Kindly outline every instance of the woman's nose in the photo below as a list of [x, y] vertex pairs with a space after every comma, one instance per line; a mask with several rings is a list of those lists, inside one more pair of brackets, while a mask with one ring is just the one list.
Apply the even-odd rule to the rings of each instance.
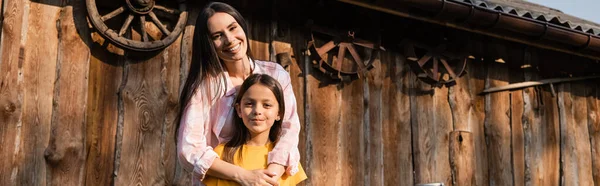
[[234, 37], [233, 34], [232, 34], [228, 32], [227, 32], [223, 35], [225, 35], [225, 42], [226, 46], [227, 46], [233, 42], [234, 41]]

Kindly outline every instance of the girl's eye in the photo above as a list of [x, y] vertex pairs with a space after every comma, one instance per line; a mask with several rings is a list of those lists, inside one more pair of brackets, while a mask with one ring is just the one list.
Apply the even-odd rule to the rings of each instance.
[[273, 106], [270, 104], [264, 104], [264, 107], [269, 108]]
[[232, 26], [232, 28], [231, 26], [229, 30], [232, 31], [238, 28], [237, 26]]
[[251, 103], [253, 102], [247, 102], [243, 105], [250, 106], [254, 105]]

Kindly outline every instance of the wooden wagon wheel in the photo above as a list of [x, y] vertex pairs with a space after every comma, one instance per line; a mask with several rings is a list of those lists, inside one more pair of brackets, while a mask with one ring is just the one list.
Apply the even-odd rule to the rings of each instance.
[[429, 84], [436, 86], [441, 86], [443, 85], [448, 86], [454, 84], [456, 79], [465, 73], [466, 63], [466, 56], [446, 51], [446, 44], [441, 44], [434, 48], [412, 42], [408, 42], [410, 43], [405, 45], [405, 53], [412, 70], [416, 73], [419, 79]]
[[[355, 32], [351, 31], [341, 34], [337, 34], [336, 32], [316, 27], [312, 27], [311, 36], [311, 41], [309, 41], [308, 46], [313, 63], [315, 68], [318, 68], [319, 70], [335, 79], [343, 80], [347, 80], [357, 76], [360, 78], [364, 77], [366, 72], [373, 67], [372, 64], [376, 55], [379, 50], [385, 50], [384, 48], [371, 42], [359, 39], [354, 37]], [[342, 68], [346, 54], [348, 51], [352, 57], [355, 66], [346, 71]], [[328, 36], [333, 38], [333, 39], [318, 47], [315, 38], [315, 33], [317, 33]], [[370, 56], [368, 53], [366, 58], [361, 57], [357, 49], [363, 50], [366, 49], [370, 49]], [[332, 58], [336, 55], [336, 59]]]
[[[183, 30], [188, 16], [185, 3], [183, 0], [176, 1], [164, 0], [125, 0], [115, 9], [104, 15], [100, 15], [95, 0], [86, 0], [87, 9], [90, 20], [97, 30], [101, 34], [120, 47], [136, 51], [153, 51], [165, 48], [175, 41]], [[125, 21], [117, 28], [110, 28], [105, 22], [118, 16], [126, 16]], [[149, 37], [146, 21], [148, 19], [160, 30], [161, 34], [156, 37]], [[133, 28], [136, 26], [141, 37], [137, 40], [131, 37], [127, 38], [125, 33]], [[167, 17], [174, 17], [170, 21]], [[132, 24], [135, 20], [138, 24]], [[172, 22], [176, 19], [174, 25]]]

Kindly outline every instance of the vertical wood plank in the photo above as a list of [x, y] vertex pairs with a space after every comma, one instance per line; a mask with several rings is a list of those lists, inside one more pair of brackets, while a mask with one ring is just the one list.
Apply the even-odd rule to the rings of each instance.
[[[510, 106], [511, 114], [510, 112], [511, 133], [512, 155], [513, 177], [513, 186], [523, 186], [525, 183], [525, 151], [523, 125], [524, 108], [523, 93], [524, 92], [520, 89], [510, 91]], [[525, 81], [522, 69], [524, 62], [525, 51], [524, 46], [519, 44], [506, 42], [508, 46], [508, 53], [504, 54], [504, 59], [509, 67], [510, 74], [509, 83], [517, 83]]]
[[[384, 149], [383, 146], [383, 109], [387, 106], [389, 102], [384, 102], [385, 99], [383, 94], [384, 90], [384, 80], [388, 71], [388, 64], [395, 61], [389, 61], [385, 63], [381, 60], [381, 55], [375, 57], [375, 59], [373, 68], [368, 72], [366, 79], [367, 84], [365, 84], [365, 92], [368, 92], [368, 96], [365, 95], [366, 102], [365, 109], [368, 109], [368, 116], [364, 117], [365, 131], [365, 137], [364, 139], [367, 144], [367, 157], [365, 163], [367, 173], [365, 174], [367, 181], [365, 184], [375, 186], [380, 185], [384, 185], [384, 180], [383, 167], [384, 163], [383, 154]], [[387, 90], [389, 85], [390, 84], [385, 84]]]
[[162, 132], [161, 143], [159, 147], [153, 147], [161, 149], [162, 163], [164, 167], [166, 182], [167, 185], [174, 185], [177, 180], [175, 179], [177, 159], [176, 141], [175, 139], [177, 132], [175, 128], [175, 123], [174, 123], [179, 111], [178, 106], [180, 91], [179, 92], [180, 82], [179, 74], [180, 76], [181, 57], [180, 53], [181, 49], [181, 35], [177, 40], [164, 50], [160, 56], [162, 57], [161, 70], [161, 81], [166, 90], [165, 117], [162, 126]]
[[308, 135], [310, 140], [307, 146], [307, 150], [313, 153], [306, 156], [309, 161], [308, 167], [311, 169], [309, 176], [311, 185], [341, 185], [341, 171], [346, 168], [338, 162], [342, 161], [340, 155], [342, 150], [340, 146], [341, 142], [337, 133], [342, 131], [341, 125], [347, 124], [342, 118], [341, 105], [342, 107], [342, 96], [336, 85], [324, 75], [311, 68], [306, 69], [310, 75], [307, 78], [306, 87], [307, 91], [306, 104], [307, 123], [310, 130]]
[[412, 130], [413, 154], [415, 177], [415, 184], [432, 183], [443, 183], [446, 185], [452, 185], [452, 177], [449, 159], [449, 135], [452, 130], [452, 116], [448, 99], [448, 87], [435, 88], [419, 80], [413, 81], [411, 95], [411, 116]]
[[124, 57], [110, 52], [103, 46], [107, 41], [102, 42], [103, 38], [98, 33], [94, 33], [92, 37], [94, 41], [91, 47], [91, 56], [89, 72], [90, 74], [89, 83], [88, 100], [89, 106], [87, 111], [86, 136], [88, 149], [86, 163], [86, 184], [93, 185], [110, 185], [113, 180], [115, 145], [115, 139], [118, 117], [118, 98], [117, 94], [122, 81]]
[[[509, 185], [513, 183], [512, 174], [513, 174], [511, 158], [511, 139], [510, 116], [510, 100], [508, 92], [496, 92], [485, 95], [485, 108], [486, 112], [485, 121], [485, 126], [486, 142], [488, 142], [489, 164], [489, 178], [490, 185]], [[495, 87], [507, 85], [509, 77], [507, 66], [494, 62], [488, 62], [488, 76], [486, 80], [486, 87]]]
[[369, 142], [365, 142], [365, 130], [363, 126], [366, 109], [364, 103], [364, 79], [358, 79], [345, 84], [341, 88], [341, 97], [342, 101], [340, 107], [337, 108], [340, 110], [340, 119], [338, 122], [340, 125], [338, 136], [341, 150], [338, 155], [339, 156], [338, 163], [341, 167], [341, 181], [340, 185], [351, 185], [355, 184], [362, 185], [366, 184], [364, 175], [366, 174], [365, 157], [366, 153], [366, 145]]
[[[296, 100], [296, 110], [300, 120], [301, 128], [299, 139], [299, 144], [298, 146], [301, 158], [300, 162], [304, 167], [305, 172], [309, 175], [312, 169], [306, 165], [310, 164], [307, 157], [310, 154], [308, 146], [308, 137], [310, 129], [310, 124], [306, 123], [305, 110], [305, 83], [306, 69], [304, 69], [305, 57], [302, 50], [304, 49], [306, 45], [304, 35], [299, 30], [295, 29], [292, 30], [288, 27], [284, 27], [286, 25], [274, 24], [276, 29], [280, 31], [283, 35], [279, 36], [273, 36], [274, 38], [271, 44], [273, 48], [270, 55], [275, 56], [278, 54], [288, 53], [292, 60], [287, 64], [283, 64], [277, 60], [289, 73], [291, 78], [291, 82]], [[310, 175], [308, 180], [300, 183], [306, 185], [311, 178]], [[283, 27], [285, 28], [276, 28], [278, 27]]]
[[[17, 175], [16, 185], [46, 185], [46, 166], [44, 156], [44, 148], [48, 143], [49, 139], [52, 111], [52, 95], [54, 92], [54, 82], [56, 75], [56, 66], [58, 42], [58, 37], [47, 37], [59, 35], [56, 28], [56, 22], [58, 18], [60, 7], [31, 2], [28, 10], [25, 11], [29, 13], [27, 20], [22, 20], [27, 22], [27, 30], [24, 30], [25, 40], [23, 69], [25, 90], [23, 102], [23, 117], [21, 130], [22, 138], [20, 154], [18, 156], [22, 157], [19, 171]], [[46, 19], [36, 19], [43, 16]]]
[[585, 85], [578, 83], [565, 83], [558, 86], [558, 107], [560, 119], [561, 165], [561, 184], [566, 185], [593, 185], [592, 170], [591, 163], [592, 165], [588, 128], [587, 113], [587, 104], [585, 98], [581, 96], [585, 91]]
[[15, 155], [19, 153], [21, 146], [21, 138], [25, 137], [21, 135], [22, 118], [24, 90], [23, 79], [23, 61], [24, 49], [21, 43], [21, 32], [23, 24], [24, 10], [24, 1], [16, 0], [13, 0], [4, 2], [2, 11], [3, 23], [1, 32], [0, 43], [0, 109], [0, 134], [0, 149], [2, 149], [2, 153], [0, 153], [0, 185], [10, 185], [15, 183], [17, 174], [19, 170], [20, 157]]
[[[525, 147], [525, 185], [559, 185], [559, 160], [560, 156], [559, 131], [557, 100], [553, 97], [549, 87], [532, 87], [523, 89], [524, 111], [523, 118], [523, 124]], [[540, 57], [537, 49], [531, 48], [527, 48], [525, 55], [525, 65], [530, 65], [531, 67], [525, 69], [524, 77], [526, 81], [535, 80], [539, 80], [539, 74], [535, 70], [540, 61], [544, 61]]]
[[123, 107], [123, 117], [122, 140], [121, 146], [117, 146], [119, 152], [120, 159], [117, 159], [119, 165], [115, 185], [151, 185], [158, 184], [162, 185], [166, 184], [165, 173], [165, 166], [162, 162], [161, 149], [156, 147], [160, 147], [164, 121], [166, 114], [167, 87], [162, 77], [164, 60], [161, 54], [157, 54], [146, 60], [131, 60], [127, 67], [127, 76], [124, 76], [125, 86], [119, 94], [122, 99]]
[[[468, 89], [471, 99], [472, 109], [473, 109], [470, 121], [471, 131], [474, 139], [475, 157], [475, 169], [477, 170], [475, 173], [475, 185], [485, 186], [489, 185], [488, 156], [484, 125], [485, 115], [485, 96], [479, 95], [485, 88], [485, 82], [487, 75], [487, 65], [480, 59], [485, 53], [483, 50], [487, 44], [483, 42], [480, 35], [469, 35], [468, 46], [469, 51], [472, 51], [475, 59], [468, 59], [467, 68], [467, 74], [464, 76], [468, 77], [468, 83], [469, 87]], [[457, 84], [462, 82], [462, 78], [459, 78]]]
[[276, 59], [270, 59], [270, 49], [269, 45], [272, 39], [271, 34], [271, 29], [270, 31], [271, 26], [263, 20], [253, 20], [252, 17], [248, 17], [247, 19], [250, 34], [248, 34], [250, 43], [250, 47], [252, 54], [253, 59], [265, 61], [273, 61]]
[[[178, 92], [181, 92], [185, 83], [189, 70], [191, 62], [192, 54], [193, 38], [195, 26], [196, 21], [201, 8], [198, 4], [198, 6], [187, 6], [192, 8], [189, 12], [188, 21], [186, 26], [182, 34], [180, 53], [181, 60], [179, 70], [180, 74], [179, 79], [180, 84]], [[191, 185], [192, 176], [191, 172], [184, 170], [182, 166], [177, 162], [175, 169], [175, 174], [173, 182], [173, 185]]]
[[387, 63], [387, 73], [389, 73], [384, 80], [383, 91], [384, 95], [383, 100], [383, 119], [382, 123], [383, 147], [383, 153], [384, 185], [414, 185], [413, 161], [412, 150], [410, 97], [409, 92], [410, 82], [415, 80], [416, 78], [406, 63], [406, 58], [400, 54], [389, 52], [382, 53], [381, 63]]
[[598, 88], [598, 81], [586, 81], [593, 84], [586, 89], [587, 94], [588, 116], [588, 124], [590, 139], [591, 146], [592, 168], [592, 172], [593, 180], [595, 185], [600, 185], [600, 108], [599, 110], [600, 102], [600, 92]]
[[471, 133], [466, 131], [454, 131], [450, 133], [450, 161], [452, 166], [452, 170], [454, 177], [454, 184], [463, 186], [467, 186], [474, 185], [474, 172], [477, 170], [473, 170], [474, 162], [474, 142]]
[[85, 4], [82, 2], [71, 2], [67, 6], [63, 7], [60, 13], [60, 21], [57, 26], [59, 30], [58, 60], [57, 67], [57, 80], [55, 84], [54, 103], [51, 134], [50, 141], [45, 153], [46, 159], [49, 166], [51, 185], [84, 185], [85, 159], [85, 152], [86, 148], [85, 143], [85, 127], [87, 102], [89, 67], [90, 59], [89, 42], [91, 41], [85, 17]]

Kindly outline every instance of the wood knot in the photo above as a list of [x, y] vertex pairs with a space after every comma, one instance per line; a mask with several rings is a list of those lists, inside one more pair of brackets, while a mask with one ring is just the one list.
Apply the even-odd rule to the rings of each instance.
[[16, 105], [13, 103], [9, 102], [9, 103], [5, 105], [4, 110], [7, 113], [12, 113], [16, 111]]

